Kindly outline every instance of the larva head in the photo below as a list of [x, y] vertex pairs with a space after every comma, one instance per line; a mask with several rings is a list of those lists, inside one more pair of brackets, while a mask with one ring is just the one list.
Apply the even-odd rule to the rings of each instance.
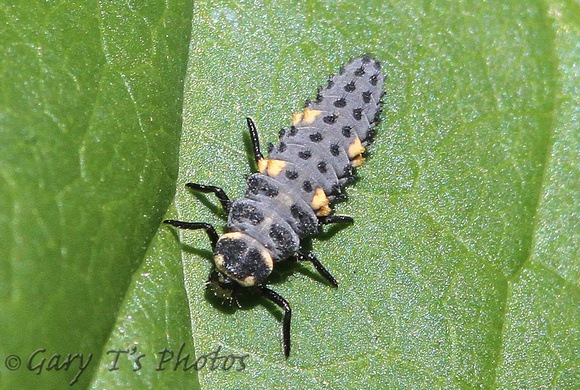
[[269, 275], [272, 271], [273, 267], [273, 260], [268, 250], [259, 242], [246, 234], [239, 232], [232, 232], [224, 234], [220, 237], [214, 250], [214, 262], [220, 275], [211, 275], [208, 281], [208, 287], [216, 295], [227, 299], [231, 299], [232, 290], [236, 287], [240, 286], [247, 287], [262, 283]]
[[214, 269], [210, 274], [209, 278], [206, 282], [206, 288], [212, 292], [215, 296], [222, 299], [227, 302], [231, 305], [232, 302], [237, 302], [238, 291], [240, 287], [240, 285], [230, 278], [221, 272], [216, 269]]

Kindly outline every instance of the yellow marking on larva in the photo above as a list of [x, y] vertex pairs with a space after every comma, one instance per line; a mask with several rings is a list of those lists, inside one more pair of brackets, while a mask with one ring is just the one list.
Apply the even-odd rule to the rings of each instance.
[[302, 114], [304, 113], [294, 112], [292, 115], [292, 125], [296, 126], [297, 125], [302, 121], [304, 115]]
[[270, 270], [272, 270], [274, 265], [274, 263], [269, 251], [265, 248], [261, 250], [261, 254], [267, 265]]
[[332, 212], [331, 208], [327, 205], [323, 205], [315, 214], [318, 216], [325, 216], [330, 215], [331, 211]]
[[281, 171], [285, 168], [287, 164], [285, 161], [281, 160], [274, 159], [271, 159], [267, 160], [267, 175], [271, 177], [275, 177], [280, 174]]
[[303, 118], [302, 120], [303, 124], [308, 125], [314, 122], [314, 120], [323, 112], [319, 110], [311, 110], [310, 108], [306, 107], [304, 110]]
[[260, 173], [264, 174], [265, 170], [266, 171], [268, 163], [268, 160], [266, 159], [260, 159], [257, 164], [259, 169]]
[[311, 205], [312, 209], [316, 211], [329, 204], [329, 201], [326, 195], [322, 189], [322, 188], [318, 187], [315, 192], [315, 194], [313, 198], [312, 197]]
[[351, 160], [351, 164], [355, 167], [357, 167], [361, 165], [365, 162], [365, 158], [362, 156], [360, 155], [355, 158], [356, 159]]
[[235, 239], [239, 239], [244, 237], [245, 235], [244, 233], [238, 232], [227, 232], [222, 235], [222, 238]]
[[247, 277], [243, 279], [238, 281], [240, 284], [246, 287], [254, 286], [255, 284], [255, 277], [253, 276], [247, 276]]
[[262, 159], [257, 162], [260, 173], [265, 174], [271, 177], [275, 177], [285, 168], [287, 163], [283, 160], [271, 159]]
[[314, 120], [323, 112], [319, 110], [313, 110], [307, 107], [306, 106], [303, 113], [294, 112], [292, 115], [292, 123], [295, 127], [300, 124], [305, 125], [309, 125], [314, 122]]
[[214, 257], [214, 263], [218, 269], [223, 270], [221, 269], [225, 269], [224, 265], [225, 261], [225, 259], [223, 255], [221, 254], [215, 254]]
[[362, 145], [360, 140], [357, 136], [354, 141], [349, 145], [348, 151], [348, 155], [350, 159], [351, 159], [365, 151], [365, 149]]

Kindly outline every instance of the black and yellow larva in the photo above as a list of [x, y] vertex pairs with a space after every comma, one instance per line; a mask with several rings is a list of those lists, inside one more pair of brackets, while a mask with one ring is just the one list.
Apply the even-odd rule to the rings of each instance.
[[291, 307], [285, 299], [265, 285], [275, 263], [292, 258], [301, 261], [310, 261], [321, 275], [337, 288], [338, 283], [314, 255], [301, 251], [301, 239], [319, 234], [321, 224], [353, 222], [352, 217], [332, 214], [330, 204], [344, 198], [341, 188], [354, 180], [354, 168], [364, 163], [363, 153], [372, 141], [375, 127], [380, 121], [384, 81], [380, 63], [367, 56], [351, 61], [341, 69], [339, 74], [329, 78], [327, 88], [319, 87], [316, 99], [307, 101], [303, 112], [293, 114], [291, 127], [280, 132], [280, 141], [277, 146], [269, 145], [269, 158], [265, 159], [260, 150], [256, 128], [251, 118], [247, 119], [259, 173], [248, 176], [245, 196], [232, 202], [222, 189], [211, 185], [188, 183], [186, 187], [205, 193], [214, 193], [228, 214], [228, 232], [219, 237], [212, 225], [206, 223], [165, 220], [164, 223], [183, 229], [205, 229], [212, 244], [215, 266], [206, 285], [215, 294], [232, 302], [248, 289], [257, 292], [284, 310], [283, 329], [284, 354], [288, 358], [290, 351], [290, 333]]

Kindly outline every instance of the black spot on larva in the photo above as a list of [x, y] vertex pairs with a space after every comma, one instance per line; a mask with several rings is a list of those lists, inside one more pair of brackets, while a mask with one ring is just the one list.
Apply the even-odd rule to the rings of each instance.
[[375, 69], [380, 71], [382, 66], [382, 65], [379, 61], [375, 61], [374, 65]]
[[281, 130], [280, 128], [279, 134], [279, 138], [285, 137], [284, 136], [286, 132], [286, 131], [283, 127]]
[[354, 167], [351, 165], [349, 164], [345, 166], [343, 171], [344, 175], [344, 176], [348, 177], [352, 177], [354, 172]]
[[361, 67], [355, 70], [354, 74], [359, 77], [364, 75], [365, 73], [365, 71], [364, 66], [361, 66]]
[[343, 126], [342, 129], [342, 135], [347, 138], [350, 138], [351, 136], [351, 130], [352, 130], [351, 126]]
[[344, 88], [345, 91], [351, 93], [349, 92], [353, 92], [356, 88], [355, 83], [356, 82], [352, 81], [351, 82], [345, 85]]
[[323, 89], [319, 88], [317, 94], [315, 102], [317, 103], [321, 103], [322, 102], [324, 98], [322, 94], [321, 95], [321, 90]]
[[364, 64], [368, 63], [373, 59], [368, 55], [364, 55], [361, 59]]
[[286, 144], [284, 142], [280, 142], [279, 146], [278, 147], [278, 151], [281, 153], [283, 153], [287, 148]]
[[294, 170], [286, 170], [285, 173], [286, 177], [290, 180], [294, 180], [298, 178], [299, 174]]
[[291, 214], [294, 219], [298, 222], [298, 228], [304, 232], [309, 233], [311, 232], [314, 233], [316, 232], [317, 228], [314, 221], [309, 217], [308, 213], [304, 210], [297, 204], [293, 204], [291, 207]]
[[327, 116], [326, 115], [323, 119], [323, 121], [327, 124], [331, 124], [335, 123], [336, 120], [338, 116], [335, 114]]
[[344, 185], [348, 185], [354, 182], [355, 180], [354, 174], [349, 176], [345, 176], [342, 178], [343, 182], [342, 184]]
[[325, 162], [323, 161], [319, 161], [318, 165], [317, 163], [317, 167], [319, 171], [319, 172], [323, 173], [323, 174], [327, 172], [327, 167]]
[[347, 103], [345, 98], [340, 98], [333, 102], [335, 107], [340, 108], [345, 107]]
[[303, 182], [302, 187], [303, 190], [308, 193], [312, 192], [312, 189], [313, 191], [312, 185], [310, 181], [307, 180]]
[[267, 185], [269, 186], [265, 186], [262, 190], [265, 195], [272, 198], [277, 196], [278, 194], [279, 193], [277, 188]]
[[310, 134], [310, 136], [309, 137], [312, 142], [318, 142], [322, 141], [323, 137], [321, 133], [319, 132], [315, 132], [317, 133]]
[[327, 87], [325, 88], [330, 89], [334, 86], [334, 82], [332, 78], [329, 78], [328, 81]]
[[340, 145], [338, 144], [332, 144], [330, 147], [330, 151], [333, 157], [334, 156], [338, 156], [340, 152]]
[[253, 175], [249, 177], [247, 182], [248, 186], [247, 191], [253, 194], [261, 194], [265, 195], [269, 197], [273, 197], [277, 196], [279, 192], [277, 188], [269, 183], [269, 182], [260, 175]]
[[269, 236], [275, 244], [278, 250], [284, 253], [287, 253], [293, 250], [295, 246], [292, 237], [291, 233], [280, 225], [275, 223], [270, 226]]
[[245, 202], [238, 202], [240, 203], [235, 203], [230, 212], [230, 215], [233, 220], [239, 222], [243, 220], [248, 220], [252, 225], [256, 225], [263, 221], [264, 219], [263, 213], [254, 206]]
[[298, 154], [298, 155], [301, 159], [305, 160], [309, 159], [312, 155], [312, 153], [308, 150], [304, 150], [306, 151], [300, 151]]
[[216, 253], [223, 254], [226, 262], [224, 265], [233, 279], [238, 280], [242, 280], [249, 276], [251, 276], [258, 280], [262, 281], [271, 273], [271, 269], [264, 260], [262, 253], [256, 248], [246, 246], [247, 250], [239, 247], [242, 240], [230, 240], [221, 238], [216, 247]]
[[306, 107], [310, 107], [312, 101], [310, 99], [306, 99], [304, 105]]
[[330, 194], [331, 194], [335, 196], [339, 195], [341, 193], [340, 190], [340, 185], [338, 184], [333, 184], [331, 188]]
[[363, 109], [361, 108], [355, 108], [357, 109], [353, 109], [353, 117], [357, 120], [361, 120], [362, 116]]
[[270, 142], [268, 142], [267, 147], [268, 154], [269, 153], [271, 153], [274, 149], [274, 145]]
[[372, 86], [376, 86], [378, 81], [378, 74], [374, 74], [370, 77], [369, 81]]
[[378, 110], [375, 114], [372, 121], [371, 122], [374, 126], [378, 125], [381, 121], [380, 117], [381, 111], [382, 110]]
[[363, 102], [368, 104], [369, 103], [371, 99], [372, 93], [371, 91], [367, 91], [362, 93]]
[[295, 136], [297, 134], [298, 130], [295, 126], [291, 126], [290, 129], [289, 136]]

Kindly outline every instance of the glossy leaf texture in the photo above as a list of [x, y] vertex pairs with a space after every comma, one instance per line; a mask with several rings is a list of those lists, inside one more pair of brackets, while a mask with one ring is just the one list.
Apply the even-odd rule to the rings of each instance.
[[87, 388], [91, 382], [133, 276], [138, 269], [173, 195], [177, 171], [183, 90], [190, 29], [191, 4], [179, 1], [127, 2], [91, 2], [67, 0], [56, 2], [3, 2], [0, 6], [0, 91], [0, 357], [0, 388]]

